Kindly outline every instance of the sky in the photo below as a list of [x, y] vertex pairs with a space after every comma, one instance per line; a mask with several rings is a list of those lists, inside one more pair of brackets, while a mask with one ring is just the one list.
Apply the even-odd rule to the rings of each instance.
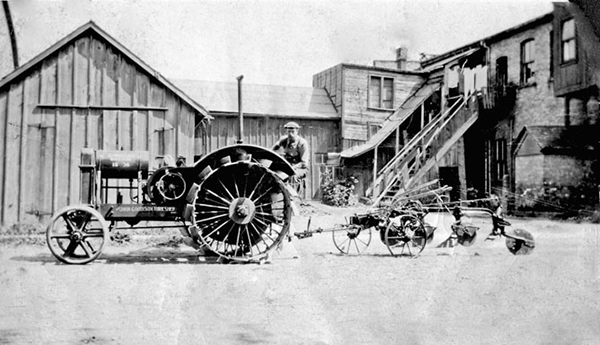
[[[20, 64], [24, 64], [68, 34], [91, 20], [149, 65], [167, 78], [235, 82], [235, 76], [244, 75], [244, 83], [299, 86], [312, 87], [312, 75], [343, 62], [371, 65], [373, 60], [394, 60], [396, 47], [408, 47], [408, 59], [417, 60], [421, 53], [440, 54], [489, 36], [552, 11], [552, 2], [548, 0], [352, 0], [241, 0], [237, 1], [197, 0], [94, 0], [12, 0], [10, 4], [17, 37]], [[0, 14], [0, 75], [4, 76], [12, 70], [12, 61], [4, 16]]]

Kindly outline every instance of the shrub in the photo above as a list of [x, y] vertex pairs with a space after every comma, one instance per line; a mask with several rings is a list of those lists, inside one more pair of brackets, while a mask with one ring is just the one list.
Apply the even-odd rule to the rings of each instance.
[[325, 172], [325, 174], [321, 183], [322, 196], [322, 200], [325, 204], [338, 207], [356, 205], [357, 200], [353, 193], [356, 185], [358, 181], [355, 177], [351, 176], [341, 180], [335, 180], [331, 171]]

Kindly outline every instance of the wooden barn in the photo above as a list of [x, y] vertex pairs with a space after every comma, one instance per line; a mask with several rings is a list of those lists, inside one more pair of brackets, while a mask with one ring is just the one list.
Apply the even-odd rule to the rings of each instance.
[[159, 155], [185, 156], [190, 163], [194, 156], [194, 136], [202, 136], [203, 125], [210, 116], [205, 108], [189, 97], [92, 22], [76, 30], [33, 59], [0, 80], [0, 176], [0, 223], [7, 225], [18, 223], [43, 221], [61, 207], [79, 202], [79, 166], [81, 147], [109, 150], [149, 150], [151, 159]]
[[[288, 121], [295, 121], [301, 126], [299, 134], [308, 141], [310, 152], [310, 172], [306, 183], [305, 199], [319, 197], [320, 175], [326, 168], [327, 153], [339, 151], [340, 133], [340, 116], [324, 88], [248, 84], [242, 82], [241, 91], [244, 122], [244, 143], [271, 148], [278, 139], [286, 133], [284, 126]], [[235, 144], [238, 139], [239, 128], [238, 111], [238, 82], [220, 82], [189, 80], [172, 80], [178, 87], [191, 97], [202, 102], [214, 118], [202, 133], [198, 133], [196, 140], [196, 153], [205, 154], [224, 146]]]

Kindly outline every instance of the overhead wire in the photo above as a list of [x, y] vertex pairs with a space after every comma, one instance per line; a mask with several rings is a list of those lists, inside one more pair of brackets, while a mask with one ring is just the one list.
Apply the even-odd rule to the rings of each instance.
[[[525, 201], [532, 204], [552, 209], [558, 212], [572, 212], [587, 215], [592, 215], [596, 212], [592, 210], [576, 208], [562, 205], [548, 201], [538, 197], [529, 196], [512, 192], [496, 187], [492, 187], [492, 192], [496, 195], [505, 197], [510, 200], [517, 201]], [[428, 202], [424, 202], [421, 206], [428, 207], [441, 206], [441, 208], [446, 209], [449, 213], [449, 207], [475, 203], [482, 203], [497, 199], [493, 197], [462, 200], [452, 201], [445, 201], [437, 194]], [[461, 193], [467, 191], [462, 188], [461, 187]]]
[[519, 199], [524, 200], [530, 201], [539, 205], [548, 207], [553, 208], [557, 210], [568, 211], [574, 211], [580, 213], [586, 213], [592, 215], [594, 211], [582, 209], [578, 209], [570, 207], [558, 205], [558, 204], [543, 200], [544, 199], [533, 197], [528, 197], [522, 194], [519, 194], [500, 189], [501, 188], [494, 187], [493, 190], [500, 191], [504, 194], [507, 195], [515, 200]]

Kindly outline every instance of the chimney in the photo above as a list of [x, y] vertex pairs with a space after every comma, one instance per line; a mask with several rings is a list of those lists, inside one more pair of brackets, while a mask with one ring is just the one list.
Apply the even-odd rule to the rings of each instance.
[[396, 57], [397, 69], [403, 70], [406, 69], [407, 59], [407, 53], [408, 51], [406, 47], [400, 46], [402, 47], [397, 48], [396, 51]]

